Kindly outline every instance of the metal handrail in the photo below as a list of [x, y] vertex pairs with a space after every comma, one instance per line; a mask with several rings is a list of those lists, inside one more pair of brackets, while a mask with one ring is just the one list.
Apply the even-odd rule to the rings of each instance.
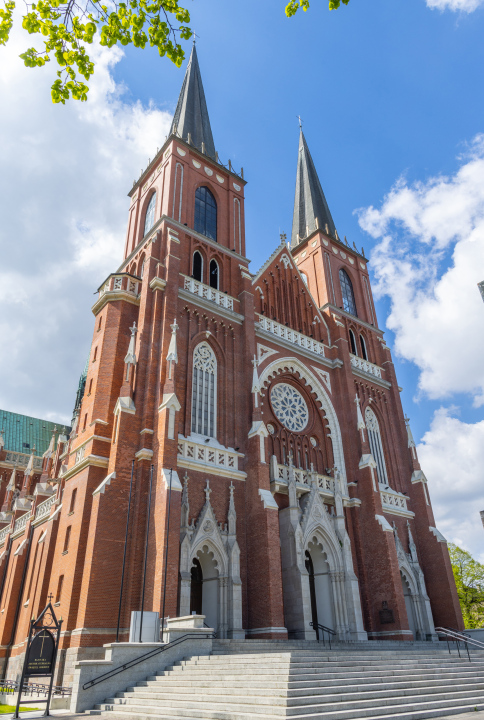
[[457, 648], [460, 658], [460, 648], [459, 643], [463, 642], [467, 651], [469, 660], [471, 663], [471, 659], [468, 646], [470, 645], [478, 649], [484, 650], [484, 643], [475, 639], [464, 633], [447, 628], [441, 627], [436, 627], [435, 630], [439, 635], [444, 635], [446, 638], [450, 655], [450, 651], [449, 638], [457, 643]]
[[317, 638], [319, 643], [319, 632], [321, 629], [323, 638], [323, 643], [325, 646], [325, 637], [324, 632], [328, 633], [329, 646], [331, 651], [331, 636], [336, 636], [337, 633], [332, 629], [318, 623], [309, 622], [310, 626], [316, 631]]
[[[156, 648], [134, 659], [87, 682], [83, 686], [83, 690], [86, 690], [124, 671], [133, 667], [147, 659], [149, 659], [175, 646], [188, 639], [193, 638], [201, 639], [201, 634], [188, 633], [171, 642], [164, 644], [162, 647]], [[213, 637], [212, 633], [206, 635], [205, 639]]]

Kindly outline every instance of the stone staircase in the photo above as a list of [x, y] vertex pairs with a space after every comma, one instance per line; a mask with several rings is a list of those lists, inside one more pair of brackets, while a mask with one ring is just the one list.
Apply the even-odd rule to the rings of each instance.
[[138, 720], [159, 718], [163, 720], [275, 720], [282, 718], [333, 720], [349, 720], [354, 718], [408, 720], [436, 717], [484, 709], [484, 653], [471, 652], [472, 662], [455, 650], [449, 655], [446, 644], [373, 642], [337, 645], [330, 649], [316, 643], [300, 641], [223, 641], [214, 641], [213, 655], [188, 658], [105, 701], [89, 714], [105, 714], [113, 720]]

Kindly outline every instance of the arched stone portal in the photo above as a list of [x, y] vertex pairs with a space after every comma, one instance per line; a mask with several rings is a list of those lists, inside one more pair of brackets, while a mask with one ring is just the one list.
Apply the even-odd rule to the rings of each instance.
[[364, 631], [357, 578], [354, 572], [349, 538], [345, 528], [339, 477], [336, 492], [337, 514], [332, 518], [320, 496], [316, 477], [312, 478], [310, 492], [297, 499], [294, 469], [290, 464], [288, 485], [289, 506], [279, 511], [279, 516], [285, 623], [290, 638], [314, 640], [317, 636], [310, 623], [317, 617], [319, 623], [334, 630], [339, 641], [366, 640], [368, 635]]
[[197, 520], [190, 523], [188, 496], [188, 478], [186, 478], [182, 496], [181, 521], [180, 575], [179, 616], [187, 616], [193, 612], [204, 615], [207, 626], [214, 628], [219, 638], [246, 638], [242, 628], [242, 598], [240, 572], [240, 551], [236, 538], [236, 516], [233, 495], [233, 485], [230, 486], [230, 497], [227, 525], [221, 526], [217, 520], [210, 501], [211, 490], [207, 479], [206, 501]]

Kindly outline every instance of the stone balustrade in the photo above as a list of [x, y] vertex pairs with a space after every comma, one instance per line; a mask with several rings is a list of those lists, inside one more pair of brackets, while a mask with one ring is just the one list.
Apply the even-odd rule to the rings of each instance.
[[3, 545], [7, 537], [10, 532], [10, 525], [5, 526], [0, 532], [0, 546]]
[[238, 458], [244, 456], [234, 450], [220, 446], [215, 442], [211, 440], [209, 444], [181, 436], [179, 436], [178, 443], [178, 466], [196, 469], [198, 464], [200, 471], [206, 470], [215, 474], [223, 475], [228, 478], [232, 477], [236, 478], [245, 479], [246, 475], [238, 469]]
[[380, 486], [380, 494], [383, 510], [393, 514], [412, 514], [408, 511], [407, 502], [408, 497], [390, 488], [384, 490]]
[[31, 515], [30, 510], [22, 515], [15, 521], [12, 533], [14, 535], [24, 530], [27, 524], [27, 522]]
[[55, 504], [56, 500], [56, 493], [49, 497], [41, 503], [37, 504], [35, 515], [35, 520], [38, 520], [42, 518], [50, 515], [50, 511], [51, 507]]
[[285, 340], [299, 347], [310, 351], [321, 357], [325, 357], [324, 347], [323, 343], [317, 341], [301, 333], [283, 325], [262, 315], [259, 315], [259, 327], [263, 330], [277, 337]]
[[382, 375], [382, 369], [378, 366], [364, 359], [350, 353], [350, 358], [352, 367], [374, 377], [381, 379]]
[[[24, 453], [7, 451], [5, 461], [15, 466], [19, 466], [19, 469], [27, 466], [30, 459], [31, 455]], [[42, 471], [42, 466], [43, 458], [34, 456], [33, 465], [34, 471]]]
[[219, 306], [232, 311], [234, 310], [234, 298], [222, 292], [192, 278], [184, 275], [184, 290], [214, 303]]
[[[322, 493], [334, 496], [334, 481], [333, 477], [317, 474], [318, 487]], [[278, 464], [274, 466], [278, 470], [272, 470], [273, 477], [270, 480], [287, 485], [289, 480], [289, 466]], [[311, 484], [311, 474], [309, 471], [299, 468], [294, 467], [294, 471], [296, 484], [304, 485], [310, 488]]]
[[138, 288], [140, 283], [127, 274], [123, 273], [121, 274], [111, 275], [99, 291], [101, 298], [107, 292], [120, 292], [122, 291], [137, 297], [138, 293]]

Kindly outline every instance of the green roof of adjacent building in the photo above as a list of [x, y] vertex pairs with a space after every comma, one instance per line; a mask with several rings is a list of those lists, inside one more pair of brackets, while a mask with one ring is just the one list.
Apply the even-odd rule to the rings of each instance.
[[[4, 449], [9, 451], [30, 454], [35, 445], [35, 456], [42, 456], [48, 448], [54, 429], [57, 424], [57, 434], [61, 432], [63, 428], [62, 424], [35, 418], [11, 412], [4, 410], [0, 410], [0, 431], [3, 430], [3, 436], [5, 445]], [[70, 433], [70, 428], [66, 428], [66, 433]]]

